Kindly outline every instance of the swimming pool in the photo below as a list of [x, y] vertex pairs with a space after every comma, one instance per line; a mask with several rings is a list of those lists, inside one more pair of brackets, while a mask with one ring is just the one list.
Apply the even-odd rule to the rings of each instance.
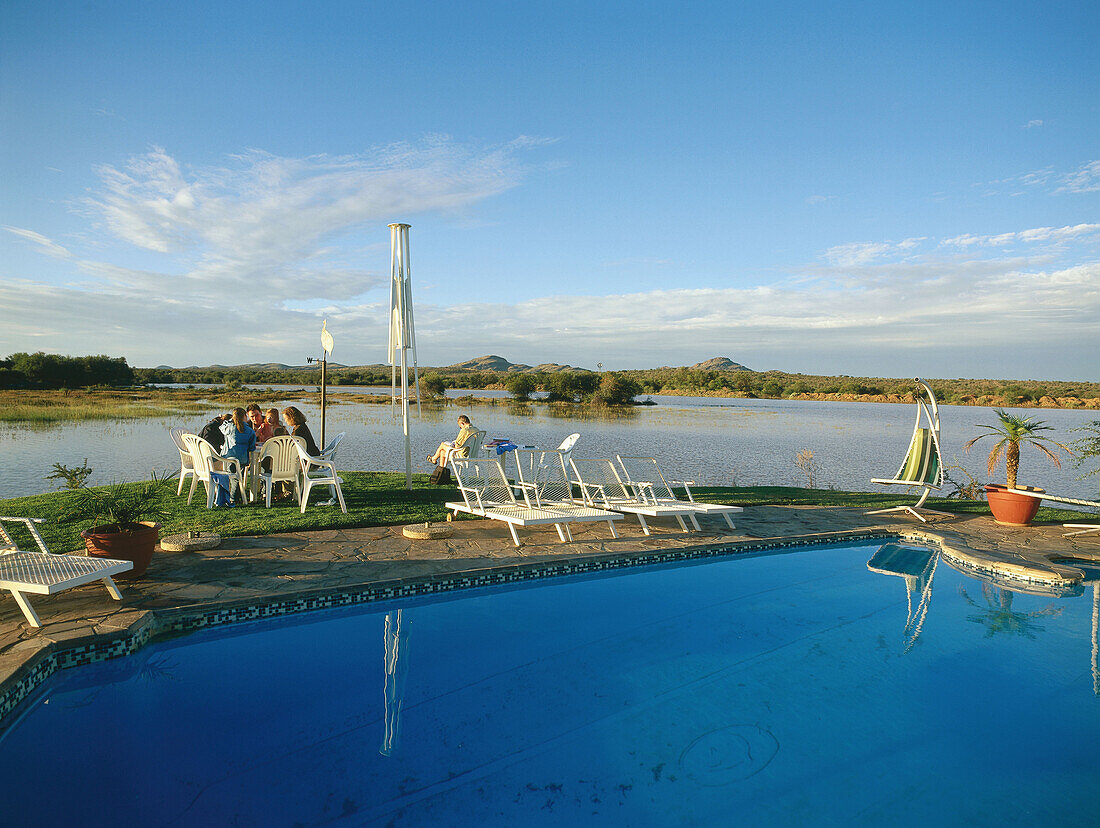
[[5, 824], [510, 825], [924, 824], [928, 823], [1091, 824], [1100, 780], [1100, 702], [1094, 636], [1099, 597], [1091, 586], [1078, 595], [1040, 596], [980, 583], [951, 569], [927, 549], [877, 542], [628, 570], [618, 574], [564, 578], [224, 628], [149, 647], [135, 656], [57, 673], [0, 743], [0, 792]]

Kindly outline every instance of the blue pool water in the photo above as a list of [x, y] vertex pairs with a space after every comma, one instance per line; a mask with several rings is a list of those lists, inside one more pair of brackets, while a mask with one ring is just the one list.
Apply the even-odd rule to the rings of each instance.
[[58, 673], [0, 744], [0, 820], [6, 825], [671, 825], [1094, 824], [1100, 783], [1100, 701], [1094, 635], [1100, 596], [1091, 585], [1066, 596], [1032, 595], [977, 582], [917, 548], [876, 544], [826, 547], [532, 583], [521, 588], [457, 592], [443, 598], [374, 605], [367, 611], [314, 614], [203, 633], [147, 648], [133, 657]]

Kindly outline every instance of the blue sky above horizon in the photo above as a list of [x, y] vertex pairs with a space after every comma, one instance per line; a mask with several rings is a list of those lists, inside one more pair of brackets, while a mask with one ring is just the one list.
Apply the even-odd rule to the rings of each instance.
[[1100, 379], [1100, 59], [1095, 48], [1100, 12], [1095, 3], [555, 3], [370, 3], [62, 3], [0, 3], [0, 353], [27, 351], [122, 354], [135, 366], [302, 361], [317, 351], [322, 318], [337, 339], [332, 359], [352, 365], [385, 361], [391, 221], [409, 222], [420, 364], [441, 366], [491, 352], [528, 365], [551, 361], [611, 369], [691, 364], [721, 354], [756, 369], [847, 375]]

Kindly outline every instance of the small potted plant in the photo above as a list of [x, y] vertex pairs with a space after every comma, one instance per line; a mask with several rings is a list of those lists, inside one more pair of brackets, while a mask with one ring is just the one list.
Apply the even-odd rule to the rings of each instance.
[[1057, 467], [1061, 466], [1060, 459], [1046, 443], [1069, 452], [1067, 447], [1047, 437], [1040, 436], [1038, 432], [1052, 429], [1041, 421], [1015, 415], [997, 408], [995, 412], [1000, 421], [997, 425], [978, 425], [988, 431], [966, 442], [964, 449], [968, 452], [973, 445], [986, 436], [999, 438], [992, 448], [988, 457], [987, 472], [993, 474], [1003, 455], [1006, 468], [1006, 485], [990, 484], [985, 487], [988, 503], [997, 523], [1013, 526], [1027, 526], [1034, 517], [1041, 502], [1039, 498], [1016, 494], [1012, 490], [1020, 488], [1017, 484], [1021, 445], [1026, 443], [1034, 446], [1046, 455]]
[[92, 556], [128, 560], [134, 563], [134, 569], [116, 577], [136, 579], [144, 575], [159, 539], [159, 521], [167, 516], [168, 511], [162, 499], [169, 476], [159, 476], [154, 472], [149, 480], [138, 484], [122, 483], [96, 489], [82, 488], [78, 490], [70, 512], [70, 517], [90, 519], [93, 526], [81, 532], [88, 554]]

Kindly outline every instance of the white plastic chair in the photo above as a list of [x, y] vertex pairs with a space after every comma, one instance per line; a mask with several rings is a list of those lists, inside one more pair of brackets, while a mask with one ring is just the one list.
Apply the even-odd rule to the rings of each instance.
[[310, 456], [302, 443], [296, 443], [298, 453], [301, 466], [301, 502], [300, 511], [304, 513], [308, 503], [309, 493], [315, 485], [327, 485], [334, 488], [342, 512], [346, 514], [347, 510], [340, 485], [341, 481], [336, 472], [335, 465], [333, 461]]
[[[302, 494], [300, 481], [302, 469], [298, 448], [304, 448], [303, 438], [287, 435], [269, 438], [263, 445], [258, 461], [259, 477], [265, 491], [265, 506], [270, 509], [273, 490], [277, 482], [293, 483], [297, 503], [302, 503]], [[263, 469], [265, 459], [271, 460], [269, 469]]]
[[442, 465], [446, 466], [450, 463], [452, 459], [483, 459], [481, 454], [482, 444], [486, 435], [485, 430], [475, 430], [461, 446], [456, 446], [447, 450]]
[[183, 439], [183, 435], [190, 433], [184, 427], [174, 427], [169, 430], [170, 435], [180, 454], [181, 469], [179, 475], [179, 482], [177, 491], [177, 495], [181, 495], [186, 476], [194, 476], [194, 467], [192, 458], [190, 452]]
[[[50, 553], [34, 525], [45, 521], [39, 518], [13, 517], [0, 517], [0, 588], [10, 591], [31, 627], [41, 627], [41, 622], [26, 594], [50, 595], [97, 580], [101, 581], [115, 600], [122, 601], [122, 596], [112, 576], [133, 569], [133, 562], [114, 559]], [[19, 550], [14, 540], [3, 525], [4, 521], [23, 523], [41, 551], [31, 552]]]
[[322, 450], [319, 457], [324, 460], [334, 461], [337, 449], [339, 445], [345, 436], [347, 432], [340, 432], [332, 438]]
[[[229, 473], [231, 480], [231, 492], [234, 485], [239, 496], [244, 497], [243, 470], [235, 457], [224, 457], [217, 454], [209, 442], [194, 434], [184, 434], [183, 438], [194, 464], [194, 474], [187, 503], [190, 505], [197, 484], [200, 480], [207, 489], [207, 508], [213, 508], [217, 487], [216, 483], [210, 476], [214, 473]], [[225, 467], [224, 471], [217, 469], [214, 463], [222, 463]]]
[[564, 464], [567, 468], [571, 458], [572, 450], [581, 436], [579, 433], [574, 433], [567, 436], [558, 447], [556, 451], [561, 452]]

